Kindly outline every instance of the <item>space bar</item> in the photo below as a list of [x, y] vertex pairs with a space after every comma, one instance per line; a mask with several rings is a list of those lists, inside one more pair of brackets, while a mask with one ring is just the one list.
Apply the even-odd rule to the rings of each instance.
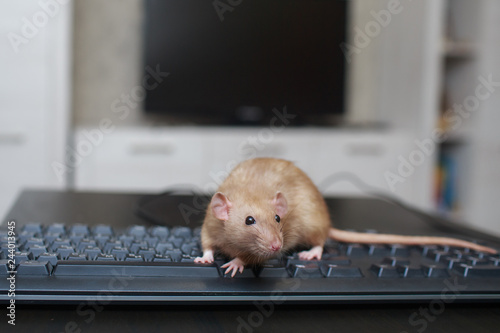
[[89, 261], [71, 261], [59, 261], [53, 272], [54, 276], [127, 276], [172, 277], [219, 277], [218, 268], [213, 264], [199, 264], [176, 262], [159, 263], [151, 262], [138, 262], [116, 261], [107, 262]]

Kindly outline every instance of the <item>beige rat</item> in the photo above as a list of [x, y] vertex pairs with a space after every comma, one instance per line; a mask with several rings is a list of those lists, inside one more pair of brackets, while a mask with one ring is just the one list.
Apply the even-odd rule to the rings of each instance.
[[244, 266], [262, 263], [282, 252], [286, 252], [300, 246], [312, 247], [298, 254], [301, 260], [321, 259], [324, 243], [328, 237], [339, 242], [373, 244], [378, 243], [416, 245], [444, 245], [468, 248], [487, 253], [497, 253], [494, 249], [458, 239], [439, 237], [409, 236], [350, 232], [332, 228], [328, 211], [325, 201], [317, 188], [306, 174], [289, 161], [271, 158], [257, 158], [242, 162], [233, 170], [221, 185], [208, 206], [201, 233], [203, 256], [195, 259], [196, 263], [210, 263], [214, 261], [214, 254], [216, 250], [234, 259], [220, 267], [226, 268], [225, 274], [243, 272]]

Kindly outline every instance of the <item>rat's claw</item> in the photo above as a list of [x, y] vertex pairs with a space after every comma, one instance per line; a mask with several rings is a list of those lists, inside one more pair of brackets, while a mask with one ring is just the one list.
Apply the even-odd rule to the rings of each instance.
[[205, 250], [203, 257], [199, 257], [195, 258], [194, 262], [197, 263], [211, 263], [214, 261], [213, 252], [212, 250], [207, 250], [206, 252]]
[[229, 274], [232, 270], [231, 278], [232, 276], [233, 278], [238, 270], [241, 274], [243, 272], [244, 268], [244, 262], [238, 258], [234, 258], [234, 259], [227, 263], [221, 266], [221, 268], [227, 268], [224, 274]]
[[311, 260], [316, 259], [320, 260], [322, 256], [323, 248], [322, 246], [316, 246], [307, 251], [303, 251], [298, 254], [300, 260]]

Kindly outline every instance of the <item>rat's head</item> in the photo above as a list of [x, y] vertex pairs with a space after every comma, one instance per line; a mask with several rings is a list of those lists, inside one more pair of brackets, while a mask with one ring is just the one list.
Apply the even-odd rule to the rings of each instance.
[[237, 256], [248, 263], [255, 262], [259, 262], [278, 254], [283, 246], [283, 236], [282, 227], [288, 208], [286, 199], [281, 192], [277, 192], [274, 197], [268, 198], [259, 198], [255, 200], [250, 199], [242, 201], [235, 199], [232, 201], [222, 193], [218, 192], [213, 197], [211, 201], [211, 209], [214, 216], [220, 223], [224, 223], [224, 230], [227, 241], [228, 252], [232, 252], [232, 255]]

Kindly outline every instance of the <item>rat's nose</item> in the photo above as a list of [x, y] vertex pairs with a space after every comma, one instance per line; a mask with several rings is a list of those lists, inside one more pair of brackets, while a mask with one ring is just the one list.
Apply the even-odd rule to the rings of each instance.
[[280, 250], [282, 246], [281, 242], [277, 241], [273, 241], [270, 246], [271, 250], [276, 252]]

